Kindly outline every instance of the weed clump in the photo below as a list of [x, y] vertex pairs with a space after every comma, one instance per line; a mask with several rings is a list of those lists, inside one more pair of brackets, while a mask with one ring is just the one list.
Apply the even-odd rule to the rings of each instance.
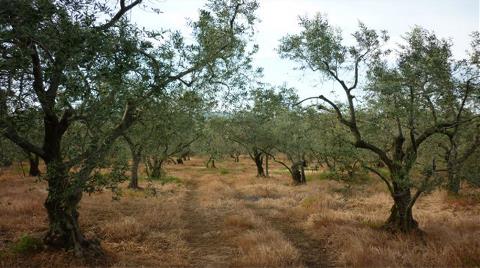
[[38, 238], [29, 235], [23, 234], [20, 238], [12, 247], [11, 249], [13, 253], [20, 254], [27, 254], [39, 251], [43, 248], [43, 242]]

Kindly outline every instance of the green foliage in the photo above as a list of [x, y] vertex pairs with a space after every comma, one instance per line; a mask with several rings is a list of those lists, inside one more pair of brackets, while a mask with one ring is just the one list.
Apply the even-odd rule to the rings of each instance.
[[[430, 147], [435, 137], [443, 134], [449, 137], [451, 145], [445, 158], [458, 158], [454, 161], [446, 160], [450, 174], [457, 174], [462, 158], [457, 156], [459, 141], [456, 134], [468, 132], [463, 129], [458, 131], [462, 125], [468, 128], [478, 115], [478, 93], [480, 89], [480, 70], [478, 66], [478, 34], [474, 35], [472, 59], [457, 60], [452, 57], [451, 48], [452, 44], [447, 40], [437, 37], [434, 33], [416, 26], [404, 36], [404, 42], [393, 54], [384, 44], [389, 40], [385, 31], [377, 32], [360, 23], [357, 31], [352, 34], [355, 43], [346, 46], [340, 31], [329, 23], [325, 16], [318, 14], [310, 18], [304, 17], [300, 18], [300, 33], [285, 36], [281, 41], [279, 52], [281, 56], [299, 63], [301, 69], [309, 69], [336, 83], [343, 91], [346, 98], [344, 102], [334, 101], [323, 95], [316, 97], [323, 103], [315, 106], [333, 116], [339, 122], [329, 129], [324, 146], [327, 150], [315, 149], [311, 152], [312, 157], [327, 164], [336, 174], [338, 179], [350, 182], [355, 178], [355, 173], [361, 172], [365, 164], [385, 182], [392, 196], [412, 193], [412, 187], [418, 190], [413, 198], [405, 195], [405, 200], [412, 200], [408, 208], [412, 207], [420, 193], [427, 193], [440, 184], [438, 172], [435, 166], [429, 169], [427, 164], [418, 164], [432, 161], [431, 155], [436, 153], [437, 149]], [[383, 163], [389, 170], [388, 177], [373, 169]], [[417, 178], [411, 174], [424, 173]], [[394, 199], [396, 208], [400, 199]], [[361, 154], [356, 148], [364, 150]], [[366, 82], [361, 82], [362, 78], [366, 78]], [[349, 134], [347, 139], [344, 132]]]
[[460, 172], [459, 176], [466, 181], [471, 185], [475, 187], [480, 187], [480, 150], [478, 150], [467, 159], [466, 160]]
[[20, 238], [16, 243], [11, 246], [12, 253], [13, 252], [17, 254], [26, 254], [33, 253], [42, 249], [43, 249], [43, 243], [41, 239], [30, 236], [30, 235], [25, 234], [20, 237]]
[[225, 175], [230, 174], [230, 170], [226, 168], [220, 168], [219, 170], [221, 175]]
[[320, 172], [312, 174], [307, 173], [306, 176], [307, 180], [332, 180], [335, 178], [336, 174], [335, 172], [329, 171], [323, 171], [325, 172]]
[[157, 181], [161, 183], [163, 185], [171, 183], [177, 184], [181, 184], [183, 183], [182, 180], [177, 177], [173, 176], [162, 176], [159, 178], [149, 178], [153, 181]]

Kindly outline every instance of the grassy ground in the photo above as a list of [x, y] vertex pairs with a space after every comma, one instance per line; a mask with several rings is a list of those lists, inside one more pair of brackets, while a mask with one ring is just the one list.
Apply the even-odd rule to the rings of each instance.
[[[230, 161], [218, 162], [218, 169], [205, 169], [202, 159], [193, 159], [182, 165], [167, 165], [170, 183], [153, 182], [155, 190], [133, 191], [123, 189], [121, 199], [114, 201], [109, 191], [84, 197], [80, 209], [81, 226], [88, 237], [99, 239], [108, 256], [108, 265], [116, 266], [247, 267], [372, 266], [378, 267], [393, 266], [427, 266], [450, 267], [480, 266], [480, 196], [478, 192], [467, 189], [462, 197], [450, 197], [440, 190], [422, 198], [416, 206], [414, 214], [425, 234], [421, 236], [389, 234], [379, 228], [387, 216], [392, 202], [382, 185], [373, 180], [367, 184], [357, 185], [348, 188], [341, 183], [322, 179], [322, 175], [310, 174], [308, 185], [291, 187], [289, 177], [280, 166], [273, 165], [272, 177], [267, 179], [256, 178], [253, 162], [245, 158], [239, 164]], [[0, 265], [5, 267], [20, 266], [45, 267], [83, 265], [72, 257], [70, 252], [44, 250], [38, 239], [47, 228], [47, 221], [43, 203], [46, 193], [45, 182], [36, 182], [34, 178], [24, 177], [18, 167], [5, 170], [0, 178]], [[147, 187], [147, 182], [141, 181], [141, 185]]]

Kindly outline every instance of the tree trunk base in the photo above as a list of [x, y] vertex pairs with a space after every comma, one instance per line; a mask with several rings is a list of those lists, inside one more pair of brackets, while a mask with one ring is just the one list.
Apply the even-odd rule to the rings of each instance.
[[51, 248], [60, 249], [72, 250], [76, 257], [87, 259], [96, 259], [105, 257], [105, 254], [98, 240], [87, 240], [81, 234], [80, 236], [76, 235], [75, 241], [69, 241], [67, 244], [64, 238], [64, 235], [56, 233], [48, 232], [44, 238], [44, 243]]
[[79, 216], [78, 209], [78, 203], [80, 202], [82, 195], [81, 191], [64, 195], [51, 191], [48, 196], [45, 202], [45, 207], [47, 210], [49, 221], [49, 229], [43, 240], [46, 245], [52, 248], [70, 250], [74, 253], [76, 257], [86, 260], [91, 259], [103, 259], [105, 255], [100, 245], [99, 241], [86, 239], [81, 230], [78, 220]]
[[135, 190], [140, 190], [138, 191], [144, 190], [143, 188], [137, 185], [133, 185], [129, 184], [128, 187], [128, 189]]
[[398, 210], [396, 205], [394, 204], [391, 209], [391, 213], [389, 217], [383, 226], [384, 229], [389, 231], [393, 233], [414, 233], [421, 232], [418, 226], [418, 223], [413, 217], [411, 209], [406, 210], [402, 213]]

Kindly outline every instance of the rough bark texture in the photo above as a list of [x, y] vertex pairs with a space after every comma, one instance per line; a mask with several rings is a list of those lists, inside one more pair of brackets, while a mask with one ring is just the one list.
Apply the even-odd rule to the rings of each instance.
[[265, 173], [266, 177], [269, 177], [269, 157], [267, 154], [265, 157]]
[[301, 184], [306, 184], [306, 179], [304, 171], [304, 167], [306, 166], [305, 161], [301, 161], [294, 163], [291, 167], [291, 173], [294, 184], [298, 185]]
[[38, 176], [41, 174], [39, 168], [39, 159], [38, 155], [33, 155], [29, 154], [29, 165], [30, 163], [29, 174], [31, 176]]
[[391, 209], [390, 215], [385, 224], [385, 227], [389, 230], [395, 232], [399, 231], [405, 233], [419, 230], [417, 221], [413, 217], [412, 209], [413, 207], [419, 192], [413, 198], [411, 193], [410, 186], [406, 183], [411, 181], [407, 174], [410, 172], [402, 171], [393, 171], [391, 177], [392, 183], [393, 181], [391, 192], [394, 203]]
[[394, 205], [392, 206], [390, 215], [385, 225], [386, 228], [392, 231], [410, 232], [418, 229], [418, 223], [413, 217], [412, 211], [412, 207], [410, 203], [412, 199], [411, 195], [410, 190], [405, 190], [404, 192], [400, 192], [395, 194], [394, 198]]
[[133, 156], [131, 170], [131, 178], [128, 187], [132, 189], [139, 189], [138, 178], [138, 169], [140, 164], [141, 158], [141, 157], [140, 153], [134, 153]]
[[264, 177], [266, 176], [264, 171], [263, 164], [263, 157], [262, 153], [255, 152], [254, 155], [254, 161], [256, 165], [257, 171], [257, 177]]
[[461, 182], [460, 183], [460, 178], [457, 174], [457, 168], [453, 165], [455, 164], [448, 162], [450, 163], [447, 163], [448, 176], [448, 180], [447, 189], [450, 193], [454, 194], [458, 194], [460, 190], [460, 186]]
[[82, 233], [78, 221], [79, 214], [78, 211], [78, 205], [82, 197], [82, 190], [70, 184], [67, 171], [62, 162], [58, 161], [47, 162], [47, 173], [49, 192], [45, 204], [49, 220], [49, 229], [44, 238], [44, 242], [49, 246], [55, 248], [61, 248], [69, 250], [74, 250], [75, 256], [89, 258], [103, 256], [102, 250], [98, 242], [94, 241], [90, 241], [85, 238]]

